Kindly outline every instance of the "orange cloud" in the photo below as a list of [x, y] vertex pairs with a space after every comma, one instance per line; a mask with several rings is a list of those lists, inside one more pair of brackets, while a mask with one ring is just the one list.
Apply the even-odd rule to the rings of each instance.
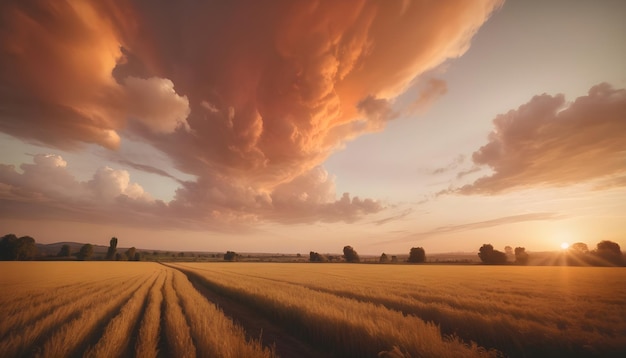
[[494, 119], [494, 129], [489, 135], [489, 142], [473, 154], [472, 159], [476, 165], [489, 166], [495, 173], [478, 179], [471, 184], [452, 191], [463, 194], [495, 194], [515, 189], [542, 186], [562, 186], [595, 180], [601, 180], [601, 187], [623, 185], [626, 168], [624, 164], [626, 121], [626, 89], [613, 89], [610, 85], [603, 83], [590, 88], [588, 95], [577, 98], [573, 103], [567, 105], [563, 95], [552, 96], [545, 94], [533, 97], [529, 102]]
[[[179, 1], [162, 3], [125, 1], [56, 1], [4, 1], [0, 7], [4, 24], [0, 30], [0, 80], [1, 132], [63, 149], [74, 149], [82, 143], [95, 143], [110, 149], [118, 148], [123, 132], [145, 141], [169, 156], [180, 171], [197, 176], [197, 182], [184, 184], [171, 205], [185, 212], [191, 207], [203, 212], [257, 217], [257, 206], [269, 205], [280, 218], [280, 208], [291, 208], [282, 193], [286, 185], [313, 185], [292, 191], [313, 193], [323, 185], [306, 179], [336, 148], [364, 133], [381, 130], [394, 115], [390, 105], [416, 77], [449, 59], [460, 56], [467, 50], [471, 37], [503, 1], [499, 0], [470, 1], [454, 0], [431, 2], [328, 1], [306, 2], [286, 0], [268, 3], [256, 1], [220, 2]], [[327, 195], [314, 209], [303, 209], [301, 217], [332, 220], [326, 213], [334, 212], [342, 220], [352, 220], [359, 215], [381, 209], [373, 201]], [[418, 102], [426, 102], [446, 89], [440, 82], [433, 82]], [[214, 200], [208, 207], [196, 198]]]

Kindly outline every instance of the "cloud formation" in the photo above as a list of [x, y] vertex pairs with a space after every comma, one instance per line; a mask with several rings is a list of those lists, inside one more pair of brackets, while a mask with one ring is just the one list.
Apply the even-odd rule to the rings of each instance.
[[493, 170], [493, 174], [479, 178], [475, 182], [451, 191], [463, 194], [495, 194], [516, 189], [545, 186], [563, 186], [595, 180], [602, 180], [599, 187], [624, 186], [626, 173], [626, 141], [623, 136], [626, 131], [626, 89], [613, 89], [609, 84], [603, 83], [591, 88], [586, 96], [581, 96], [570, 104], [566, 103], [563, 95], [552, 96], [545, 94], [533, 97], [530, 101], [517, 109], [498, 116], [493, 121], [494, 129], [489, 135], [489, 142], [472, 154], [472, 161], [479, 166], [488, 166]]
[[[383, 129], [387, 121], [395, 117], [390, 104], [421, 74], [449, 59], [460, 56], [468, 49], [471, 37], [500, 4], [501, 0], [468, 1], [452, 0], [427, 3], [416, 1], [322, 1], [312, 2], [283, 0], [267, 4], [259, 1], [199, 2], [190, 0], [162, 3], [131, 1], [40, 1], [26, 2], [8, 0], [0, 5], [3, 26], [0, 30], [0, 130], [13, 136], [59, 148], [76, 150], [83, 143], [94, 143], [112, 150], [119, 147], [123, 133], [147, 142], [168, 156], [179, 171], [196, 176], [198, 181], [183, 183], [171, 205], [185, 212], [256, 217], [263, 206], [277, 211], [265, 217], [331, 220], [330, 213], [347, 222], [381, 208], [370, 199], [334, 197], [332, 180], [310, 180], [320, 173], [317, 168], [337, 147], [362, 134]], [[416, 103], [420, 106], [446, 90], [442, 82], [433, 81]], [[292, 201], [292, 193], [306, 193], [311, 197], [297, 205]]]

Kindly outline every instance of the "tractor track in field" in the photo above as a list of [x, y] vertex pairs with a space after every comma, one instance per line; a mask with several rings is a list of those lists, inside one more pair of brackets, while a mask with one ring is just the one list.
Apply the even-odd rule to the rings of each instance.
[[189, 280], [197, 291], [201, 293], [205, 298], [220, 308], [223, 313], [235, 323], [243, 328], [248, 339], [260, 339], [263, 345], [273, 349], [277, 356], [285, 358], [292, 357], [314, 358], [315, 357], [332, 356], [331, 352], [324, 352], [317, 349], [312, 346], [306, 341], [290, 332], [288, 327], [281, 326], [267, 318], [257, 310], [233, 298], [221, 293], [207, 285], [206, 281], [194, 273], [183, 268], [166, 265], [183, 273]]

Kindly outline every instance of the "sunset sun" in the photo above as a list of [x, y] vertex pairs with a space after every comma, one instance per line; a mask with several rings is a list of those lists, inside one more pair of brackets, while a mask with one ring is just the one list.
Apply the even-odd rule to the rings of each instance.
[[562, 242], [560, 246], [561, 248], [561, 249], [565, 250], [569, 248], [570, 244], [569, 246], [569, 243], [565, 242]]

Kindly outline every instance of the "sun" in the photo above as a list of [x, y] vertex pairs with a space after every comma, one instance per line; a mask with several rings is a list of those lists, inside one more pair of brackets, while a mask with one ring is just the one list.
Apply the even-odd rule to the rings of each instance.
[[568, 244], [570, 243], [564, 242], [563, 243], [562, 242], [560, 246], [561, 248], [561, 249], [565, 250], [569, 248], [570, 245]]

